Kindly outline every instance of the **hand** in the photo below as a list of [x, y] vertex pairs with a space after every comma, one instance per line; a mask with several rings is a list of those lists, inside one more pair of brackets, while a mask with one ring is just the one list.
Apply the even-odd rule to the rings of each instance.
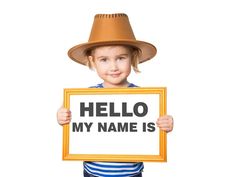
[[173, 117], [169, 115], [167, 115], [159, 117], [157, 121], [157, 125], [160, 129], [161, 130], [166, 131], [167, 133], [172, 131], [173, 129], [173, 123], [174, 125]]
[[57, 122], [61, 125], [67, 124], [70, 123], [71, 119], [71, 112], [70, 110], [65, 108], [62, 106], [62, 108], [61, 106], [57, 112]]

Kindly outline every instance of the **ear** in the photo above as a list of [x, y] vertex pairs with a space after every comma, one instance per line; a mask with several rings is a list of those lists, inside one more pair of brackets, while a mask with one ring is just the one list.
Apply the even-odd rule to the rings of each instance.
[[89, 67], [92, 69], [96, 69], [93, 56], [88, 56], [89, 63]]

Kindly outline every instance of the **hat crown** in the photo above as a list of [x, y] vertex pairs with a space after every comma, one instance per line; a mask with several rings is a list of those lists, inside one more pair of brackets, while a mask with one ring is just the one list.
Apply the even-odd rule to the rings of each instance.
[[132, 29], [127, 15], [123, 13], [118, 13], [120, 14], [99, 14], [95, 15], [94, 20], [91, 31], [89, 39], [89, 42], [108, 41], [128, 40], [135, 40], [135, 37]]
[[139, 57], [139, 63], [144, 62], [152, 58], [156, 55], [157, 50], [155, 46], [147, 42], [136, 40], [127, 15], [123, 13], [118, 13], [114, 14], [99, 14], [95, 15], [90, 35], [88, 42], [77, 45], [71, 48], [68, 52], [69, 57], [73, 60], [86, 66], [88, 62], [87, 57], [88, 51], [96, 47], [100, 46], [119, 45], [126, 45], [131, 46], [140, 50], [141, 51]]

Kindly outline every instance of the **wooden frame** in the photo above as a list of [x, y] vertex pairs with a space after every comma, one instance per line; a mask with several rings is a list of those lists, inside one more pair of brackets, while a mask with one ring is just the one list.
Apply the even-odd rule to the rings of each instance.
[[[120, 154], [82, 154], [76, 153], [78, 154], [72, 154], [69, 152], [70, 140], [70, 124], [68, 124], [63, 126], [63, 154], [62, 156], [63, 160], [71, 160], [94, 161], [110, 161], [119, 162], [117, 161], [124, 162], [165, 162], [167, 159], [167, 143], [166, 132], [162, 131], [158, 129], [159, 133], [159, 137], [157, 137], [159, 142], [159, 153], [156, 153], [148, 155], [144, 155], [140, 154], [136, 155]], [[166, 88], [160, 87], [149, 87], [143, 88], [90, 88], [68, 89], [64, 89], [64, 108], [70, 108], [70, 97], [76, 95], [106, 95], [135, 94], [155, 94], [159, 95], [159, 113], [158, 117], [166, 114]]]

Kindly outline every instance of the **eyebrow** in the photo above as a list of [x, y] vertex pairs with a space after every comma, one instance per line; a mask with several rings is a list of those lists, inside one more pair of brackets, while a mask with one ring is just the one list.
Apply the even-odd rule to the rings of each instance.
[[[125, 56], [128, 56], [128, 54], [124, 53], [125, 54], [120, 54], [115, 57]], [[107, 58], [109, 56], [101, 56], [97, 57], [97, 59], [103, 58]]]
[[116, 55], [119, 56], [128, 56], [128, 54], [119, 54], [121, 55]]

